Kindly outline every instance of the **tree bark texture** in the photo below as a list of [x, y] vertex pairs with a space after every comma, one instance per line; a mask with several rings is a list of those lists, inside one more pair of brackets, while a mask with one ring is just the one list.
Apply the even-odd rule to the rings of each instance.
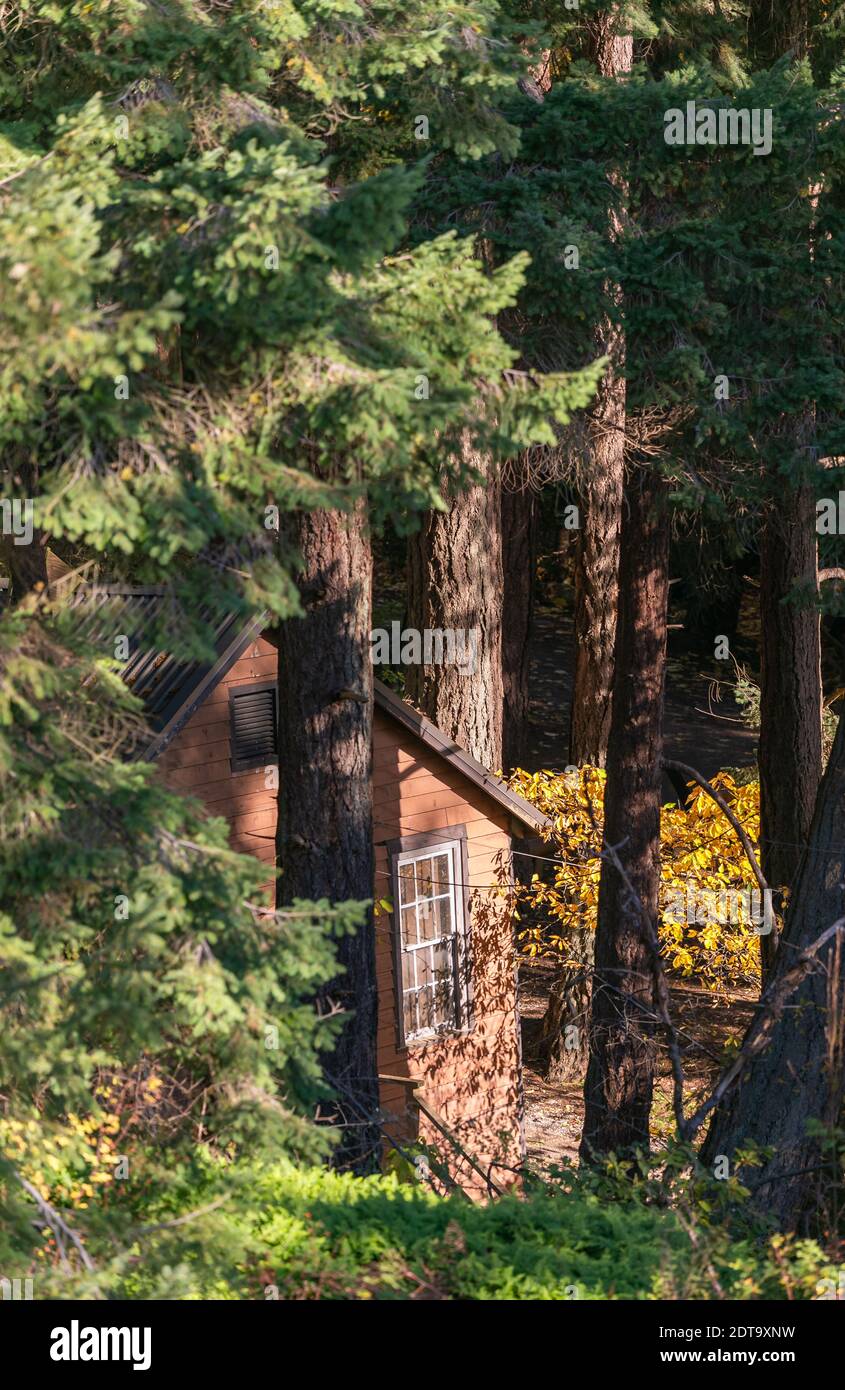
[[647, 913], [657, 928], [660, 875], [660, 826], [662, 734], [668, 589], [668, 518], [663, 501], [661, 480], [652, 468], [632, 472], [624, 497], [620, 573], [620, 603], [616, 642], [612, 721], [608, 749], [604, 820], [604, 844], [615, 847], [629, 884], [606, 856], [601, 868], [587, 1075], [585, 1085], [585, 1119], [580, 1151], [583, 1159], [648, 1145], [655, 1058], [655, 994], [652, 967], [642, 912]]
[[[590, 472], [581, 489], [581, 523], [575, 561], [574, 609], [574, 666], [570, 729], [569, 760], [575, 765], [605, 766], [611, 722], [619, 556], [620, 516], [623, 488], [625, 411], [625, 382], [612, 365], [600, 384], [588, 425]], [[610, 328], [605, 320], [597, 334], [597, 355], [610, 350]]]
[[409, 539], [408, 551], [408, 625], [418, 630], [463, 632], [476, 653], [471, 669], [452, 663], [409, 666], [405, 677], [408, 696], [439, 728], [490, 771], [502, 767], [502, 710], [503, 706], [502, 639], [503, 580], [500, 485], [488, 459], [472, 460], [485, 479], [450, 497], [448, 511], [426, 513], [420, 531]]
[[[819, 951], [817, 966], [787, 1000], [772, 1028], [767, 1047], [747, 1064], [735, 1085], [715, 1113], [701, 1157], [709, 1167], [722, 1155], [731, 1158], [739, 1147], [772, 1146], [774, 1154], [761, 1166], [740, 1173], [752, 1192], [751, 1203], [760, 1214], [772, 1216], [779, 1229], [795, 1229], [809, 1213], [823, 1207], [832, 1190], [834, 1158], [825, 1163], [818, 1136], [807, 1132], [809, 1120], [832, 1126], [840, 1121], [843, 1098], [843, 1056], [845, 1052], [845, 947], [841, 935]], [[772, 973], [771, 990], [794, 963], [798, 953], [811, 945], [823, 931], [845, 915], [845, 721], [841, 719], [810, 830], [809, 847], [800, 866], [782, 945]], [[749, 1035], [761, 1028], [760, 1015], [750, 1025]]]
[[529, 487], [519, 491], [502, 490], [501, 499], [503, 576], [502, 649], [503, 707], [503, 766], [508, 772], [525, 764], [529, 713], [529, 674], [536, 557], [537, 508], [536, 495]]
[[[819, 612], [805, 601], [816, 593], [817, 557], [814, 498], [811, 489], [804, 487], [794, 494], [785, 494], [782, 507], [773, 505], [765, 517], [761, 542], [760, 620], [761, 624], [761, 691], [759, 752], [761, 827], [761, 864], [765, 878], [778, 896], [775, 906], [780, 911], [780, 889], [792, 885], [809, 833], [822, 770], [822, 698]], [[769, 977], [777, 947], [776, 932], [760, 939], [764, 981]], [[802, 605], [788, 600], [797, 587], [805, 592]]]
[[806, 54], [810, 36], [810, 14], [808, 0], [752, 0], [749, 10], [748, 37], [750, 53], [754, 64], [767, 67], [789, 51], [798, 59]]
[[[576, 556], [574, 608], [574, 668], [569, 757], [571, 764], [605, 766], [610, 731], [619, 557], [620, 513], [623, 492], [626, 409], [625, 356], [624, 330], [605, 314], [594, 329], [595, 355], [610, 359], [587, 420], [587, 458], [581, 490], [581, 525]], [[586, 22], [589, 57], [603, 76], [616, 78], [632, 69], [633, 37], [617, 33], [618, 16], [612, 9], [598, 14]], [[609, 235], [617, 237], [622, 228], [616, 211], [609, 210]], [[617, 287], [608, 287], [610, 294], [619, 297]]]
[[[372, 901], [374, 876], [372, 806], [372, 670], [370, 659], [372, 560], [365, 507], [361, 503], [353, 513], [322, 511], [300, 514], [291, 522], [289, 538], [303, 559], [298, 582], [304, 614], [280, 625], [278, 667], [280, 776], [277, 857], [282, 873], [277, 893], [280, 905], [299, 898], [332, 902]], [[339, 963], [344, 971], [317, 1001], [323, 1009], [337, 1003], [349, 1014], [332, 1055], [327, 1055], [326, 1072], [335, 1091], [342, 1132], [336, 1163], [363, 1172], [378, 1169], [381, 1143], [378, 1125], [377, 1014], [374, 923], [371, 907], [361, 928], [338, 942]]]
[[549, 1002], [543, 1019], [538, 1050], [545, 1080], [558, 1083], [567, 1082], [584, 1077], [587, 1061], [586, 1041], [589, 1036], [591, 986], [594, 961], [595, 933], [591, 927], [573, 931], [568, 938], [569, 962], [557, 974], [550, 989]]
[[[778, 896], [775, 907], [782, 909], [781, 889], [792, 884], [808, 834], [821, 774], [821, 720], [820, 619], [812, 608], [784, 602], [795, 585], [812, 594], [817, 590], [817, 552], [813, 494], [805, 485], [772, 504], [765, 518], [761, 546], [761, 726], [759, 748], [761, 823], [761, 859], [764, 875]], [[789, 51], [801, 58], [807, 51], [810, 32], [809, 0], [752, 0], [749, 12], [749, 47], [756, 63], [769, 66]], [[777, 933], [760, 938], [763, 986], [771, 976], [778, 945]], [[810, 422], [806, 416], [799, 421], [796, 442], [799, 446]]]

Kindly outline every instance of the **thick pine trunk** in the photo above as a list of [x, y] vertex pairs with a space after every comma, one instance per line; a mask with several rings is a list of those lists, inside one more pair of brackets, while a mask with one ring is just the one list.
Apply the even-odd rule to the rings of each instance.
[[631, 70], [633, 62], [633, 35], [618, 32], [620, 6], [616, 4], [585, 19], [589, 58], [603, 76], [616, 76]]
[[[605, 766], [611, 725], [618, 596], [621, 512], [624, 483], [624, 460], [626, 419], [625, 344], [624, 331], [604, 314], [594, 329], [595, 354], [610, 359], [587, 418], [586, 458], [581, 487], [581, 525], [576, 546], [574, 580], [574, 666], [569, 738], [569, 762], [575, 765]], [[587, 1037], [594, 943], [591, 931], [574, 934], [569, 953], [570, 960], [555, 980], [543, 1024], [541, 1051], [548, 1080], [568, 1080], [584, 1074], [586, 1048], [573, 1046], [574, 1040]], [[604, 77], [618, 77], [632, 69], [633, 38], [617, 32], [618, 14], [610, 8], [584, 20], [587, 56]], [[622, 232], [616, 211], [609, 212], [609, 233], [615, 237]], [[607, 285], [607, 291], [618, 296], [618, 289]]]
[[529, 487], [519, 491], [503, 490], [501, 497], [502, 549], [503, 561], [502, 664], [503, 688], [503, 766], [510, 771], [525, 764], [529, 707], [529, 657], [533, 614], [536, 553], [536, 495]]
[[810, 32], [810, 16], [808, 0], [752, 0], [749, 10], [748, 35], [749, 52], [755, 65], [767, 66], [788, 52], [800, 58], [807, 52]]
[[407, 625], [423, 634], [426, 630], [459, 633], [475, 657], [468, 665], [449, 663], [408, 666], [405, 686], [411, 701], [451, 738], [487, 768], [495, 771], [502, 766], [502, 622], [503, 584], [500, 485], [489, 462], [476, 456], [472, 462], [486, 478], [451, 497], [448, 511], [425, 514], [420, 531], [409, 539], [408, 551]]
[[[581, 522], [575, 564], [574, 607], [574, 668], [570, 726], [569, 760], [575, 765], [605, 766], [611, 721], [619, 557], [620, 513], [623, 489], [625, 410], [625, 382], [613, 365], [603, 378], [589, 419], [589, 475], [581, 489]], [[596, 355], [609, 351], [611, 335], [606, 322], [597, 333]]]
[[543, 1018], [538, 1051], [545, 1079], [551, 1082], [569, 1082], [584, 1076], [586, 1061], [586, 1045], [589, 1029], [592, 971], [594, 963], [595, 934], [591, 926], [568, 933], [567, 944], [570, 961], [557, 975], [551, 987], [547, 1010]]
[[[843, 1102], [843, 1060], [845, 1056], [845, 945], [840, 937], [821, 949], [818, 966], [790, 996], [773, 1029], [768, 1047], [745, 1067], [738, 1084], [717, 1109], [701, 1157], [708, 1167], [750, 1145], [771, 1146], [774, 1154], [759, 1168], [749, 1169], [741, 1175], [752, 1189], [752, 1206], [773, 1218], [780, 1229], [794, 1229], [809, 1213], [823, 1209], [831, 1190], [832, 1170], [825, 1162], [818, 1137], [808, 1132], [808, 1121], [837, 1125]], [[809, 833], [810, 846], [800, 866], [783, 940], [772, 975], [771, 989], [795, 961], [796, 953], [809, 947], [825, 930], [845, 915], [845, 721], [841, 719]], [[754, 1020], [749, 1031], [759, 1030], [759, 1020]]]
[[[595, 329], [595, 354], [611, 359], [587, 419], [587, 457], [581, 491], [581, 526], [576, 557], [574, 608], [574, 669], [569, 756], [571, 763], [605, 766], [610, 728], [613, 684], [621, 503], [623, 491], [626, 400], [624, 331], [607, 316], [602, 317]], [[610, 9], [587, 21], [588, 56], [604, 77], [618, 77], [632, 68], [633, 37], [617, 33], [618, 16]], [[609, 234], [617, 237], [622, 229], [615, 212], [609, 214]]]
[[[805, 600], [816, 591], [817, 557], [814, 497], [806, 486], [769, 510], [764, 522], [761, 544], [761, 694], [759, 754], [762, 868], [767, 881], [779, 896], [781, 888], [792, 886], [809, 832], [822, 770], [822, 702], [819, 613]], [[761, 956], [765, 981], [771, 972], [777, 946], [777, 935], [761, 936]], [[805, 592], [803, 605], [788, 601], [796, 587]]]
[[[821, 764], [821, 689], [819, 669], [819, 619], [813, 609], [782, 602], [796, 584], [811, 593], [816, 585], [816, 542], [812, 494], [804, 487], [771, 510], [765, 519], [761, 559], [761, 640], [762, 650], [760, 763], [762, 864], [773, 887], [792, 885], [783, 941], [775, 957], [773, 939], [761, 937], [764, 970], [773, 992], [797, 955], [845, 913], [845, 720], [840, 724], [825, 778], [813, 805]], [[772, 1158], [742, 1175], [752, 1189], [751, 1205], [783, 1229], [796, 1227], [805, 1215], [824, 1206], [831, 1174], [825, 1171], [818, 1138], [807, 1132], [808, 1120], [832, 1126], [839, 1121], [843, 1097], [843, 1019], [845, 1015], [845, 955], [840, 938], [821, 951], [818, 966], [789, 998], [764, 1051], [744, 1068], [739, 1083], [717, 1109], [701, 1155], [707, 1165], [748, 1145], [772, 1146]], [[759, 64], [770, 64], [789, 49], [800, 58], [807, 50], [810, 12], [806, 0], [752, 0], [749, 22], [750, 48]], [[748, 1033], [757, 1036], [764, 1025], [757, 1016]]]
[[[374, 876], [371, 763], [372, 737], [372, 673], [370, 649], [372, 561], [365, 508], [362, 503], [353, 514], [321, 511], [299, 515], [291, 525], [290, 538], [304, 560], [298, 583], [305, 616], [280, 625], [278, 673], [280, 782], [277, 857], [282, 872], [277, 894], [280, 905], [298, 898], [338, 902], [372, 901]], [[373, 915], [371, 909], [355, 935], [341, 937], [337, 947], [343, 972], [319, 999], [322, 1007], [337, 1003], [349, 1014], [333, 1052], [326, 1055], [325, 1068], [337, 1095], [336, 1109], [343, 1127], [336, 1162], [360, 1172], [376, 1170], [380, 1157], [377, 1066], [377, 1005]]]
[[[781, 888], [791, 886], [807, 839], [821, 774], [821, 720], [820, 623], [818, 614], [806, 605], [806, 597], [817, 589], [817, 550], [813, 494], [806, 485], [777, 499], [764, 520], [761, 549], [761, 695], [759, 756], [761, 821], [761, 862], [767, 880], [779, 897]], [[808, 0], [752, 0], [749, 13], [749, 46], [758, 63], [769, 65], [789, 51], [797, 58], [805, 55], [809, 38], [810, 16]], [[779, 941], [775, 932], [760, 939], [763, 986], [771, 976]], [[784, 602], [796, 586], [805, 592], [805, 606]], [[796, 444], [806, 444], [807, 418], [797, 421]]]
[[608, 748], [604, 827], [605, 844], [615, 847], [631, 887], [605, 855], [601, 868], [587, 1075], [585, 1085], [585, 1119], [580, 1150], [583, 1159], [648, 1145], [655, 1058], [655, 989], [642, 908], [657, 929], [660, 874], [660, 830], [662, 729], [668, 588], [668, 523], [659, 475], [651, 467], [632, 473], [624, 497], [620, 567], [620, 602], [616, 642], [612, 721]]

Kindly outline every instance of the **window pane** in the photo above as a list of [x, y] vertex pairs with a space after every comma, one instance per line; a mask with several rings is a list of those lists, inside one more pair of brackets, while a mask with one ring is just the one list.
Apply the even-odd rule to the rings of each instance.
[[431, 896], [432, 890], [432, 860], [429, 858], [424, 858], [416, 861], [417, 881], [417, 891], [419, 897], [426, 897]]
[[419, 939], [423, 941], [434, 939], [438, 933], [433, 901], [429, 898], [419, 902], [417, 906], [419, 929]]
[[458, 982], [456, 975], [455, 935], [458, 930], [457, 904], [455, 898], [456, 858], [451, 848], [430, 853], [398, 864], [399, 894], [400, 965], [404, 1034], [407, 1039], [422, 1038], [453, 1029], [459, 1025]]
[[433, 989], [427, 988], [419, 991], [417, 998], [417, 1004], [419, 1016], [419, 1029], [424, 1030], [432, 1030], [437, 1027], [436, 1003]]
[[452, 951], [450, 943], [440, 943], [417, 953], [419, 958], [417, 964], [419, 984], [432, 985], [452, 978]]
[[404, 1008], [403, 1023], [404, 1033], [407, 1038], [419, 1031], [419, 1025], [417, 1013], [416, 996], [414, 993], [409, 993], [404, 996], [403, 1007]]
[[400, 863], [399, 868], [399, 885], [400, 903], [404, 904], [413, 901], [415, 896], [415, 886], [414, 865], [412, 861], [411, 863]]
[[402, 986], [403, 990], [415, 989], [417, 983], [416, 968], [415, 963], [418, 952], [404, 951], [401, 953], [402, 971]]
[[453, 907], [451, 896], [435, 900], [435, 937], [448, 937], [454, 932]]
[[413, 905], [409, 907], [404, 907], [400, 909], [401, 922], [401, 938], [403, 948], [408, 945], [415, 945], [417, 941], [416, 910]]
[[421, 1028], [432, 1029], [456, 1026], [454, 978], [451, 946], [443, 944], [416, 952], [417, 976], [421, 988], [418, 995], [418, 1003]]
[[437, 1023], [441, 1026], [455, 1027], [457, 1021], [453, 946], [450, 940], [432, 948], [431, 952], [435, 994]]
[[443, 894], [449, 891], [453, 883], [453, 877], [450, 864], [451, 856], [447, 854], [442, 854], [434, 857], [432, 861], [433, 868], [432, 873], [434, 895]]
[[445, 978], [439, 982], [436, 988], [436, 1011], [439, 1026], [455, 1027], [457, 1022], [456, 1014], [454, 986], [450, 971], [450, 978]]

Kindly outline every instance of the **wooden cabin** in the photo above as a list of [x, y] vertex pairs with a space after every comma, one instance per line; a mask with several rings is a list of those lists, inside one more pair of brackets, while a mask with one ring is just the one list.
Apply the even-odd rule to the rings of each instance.
[[[378, 1058], [383, 1119], [389, 1145], [405, 1156], [417, 1139], [433, 1151], [433, 1174], [442, 1155], [452, 1181], [475, 1193], [508, 1185], [523, 1153], [520, 1047], [509, 886], [514, 842], [537, 834], [545, 819], [411, 707], [376, 680], [373, 744], [375, 873], [374, 898], [389, 905], [376, 916], [379, 1005]], [[200, 798], [210, 813], [229, 821], [232, 846], [274, 867], [277, 807], [272, 770], [276, 762], [276, 649], [258, 621], [244, 626], [226, 618], [216, 630], [218, 658], [211, 666], [182, 662], [144, 645], [145, 616], [135, 630], [123, 679], [144, 699], [154, 737], [141, 756], [155, 762], [169, 786]], [[157, 601], [156, 590], [110, 589], [111, 603], [153, 615]]]

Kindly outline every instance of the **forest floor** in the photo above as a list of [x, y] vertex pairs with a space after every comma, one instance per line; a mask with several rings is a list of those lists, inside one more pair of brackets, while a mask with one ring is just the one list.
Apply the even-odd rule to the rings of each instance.
[[[543, 1079], [537, 1052], [541, 1022], [546, 1009], [553, 972], [551, 965], [524, 963], [520, 970], [520, 1008], [522, 1032], [526, 1155], [529, 1166], [536, 1171], [557, 1165], [565, 1158], [576, 1160], [583, 1119], [583, 1078], [551, 1083]], [[711, 1089], [722, 1069], [724, 1049], [729, 1042], [741, 1039], [751, 1017], [756, 996], [751, 989], [716, 995], [690, 981], [674, 981], [670, 989], [673, 1020], [682, 1042], [687, 1114]], [[672, 1110], [672, 1075], [666, 1051], [662, 1048], [652, 1116], [652, 1137], [655, 1142], [669, 1137], [674, 1129]]]

